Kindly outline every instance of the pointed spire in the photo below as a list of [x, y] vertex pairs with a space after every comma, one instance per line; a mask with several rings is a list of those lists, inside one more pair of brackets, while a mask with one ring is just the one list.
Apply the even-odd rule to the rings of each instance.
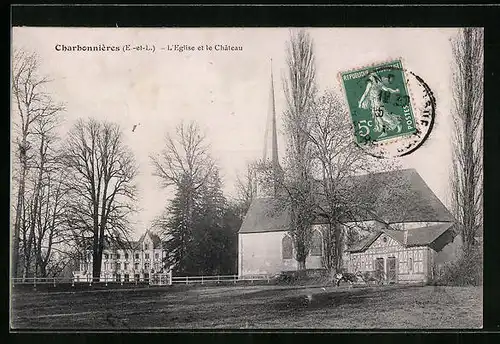
[[265, 135], [265, 141], [263, 159], [265, 161], [269, 159], [275, 166], [279, 165], [278, 150], [277, 141], [276, 114], [275, 105], [274, 86], [273, 77], [272, 62], [271, 58], [271, 75], [270, 96], [269, 100], [270, 106], [266, 128]]

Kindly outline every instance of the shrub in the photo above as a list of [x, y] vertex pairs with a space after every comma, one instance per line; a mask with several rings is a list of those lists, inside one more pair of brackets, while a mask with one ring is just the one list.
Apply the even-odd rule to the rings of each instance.
[[284, 271], [277, 275], [274, 281], [278, 284], [307, 284], [314, 283], [323, 282], [327, 273], [327, 271], [323, 269], [305, 269], [307, 270], [289, 271]]
[[470, 252], [466, 252], [458, 259], [456, 261], [445, 264], [442, 271], [432, 284], [455, 286], [477, 286], [482, 285], [483, 263], [483, 257], [481, 247], [474, 247]]

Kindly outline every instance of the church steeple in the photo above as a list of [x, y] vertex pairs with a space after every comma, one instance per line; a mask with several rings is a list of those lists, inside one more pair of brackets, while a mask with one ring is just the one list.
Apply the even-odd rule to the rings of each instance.
[[267, 119], [265, 135], [265, 142], [264, 147], [263, 160], [272, 162], [273, 166], [279, 166], [278, 150], [277, 139], [276, 116], [275, 102], [274, 87], [272, 65], [272, 58], [271, 60], [271, 77], [270, 75], [271, 82], [270, 86], [269, 107], [268, 117]]
[[[280, 182], [283, 176], [283, 172], [279, 163], [277, 136], [276, 111], [275, 104], [274, 85], [272, 65], [272, 58], [271, 60], [270, 90], [269, 101], [269, 107], [265, 132], [265, 136], [263, 156], [263, 162], [268, 168], [272, 169], [273, 183], [271, 188], [269, 184], [269, 179], [267, 182], [263, 181], [259, 182], [257, 186], [257, 197], [267, 197], [276, 195], [279, 189]], [[264, 176], [261, 176], [257, 179], [264, 178]]]

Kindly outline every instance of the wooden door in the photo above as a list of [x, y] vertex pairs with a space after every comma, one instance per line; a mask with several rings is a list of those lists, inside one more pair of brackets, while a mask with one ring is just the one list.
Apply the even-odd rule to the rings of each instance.
[[377, 280], [381, 283], [385, 280], [384, 267], [384, 258], [377, 258], [375, 261], [375, 272]]
[[387, 260], [387, 269], [386, 267], [387, 275], [387, 279], [389, 283], [396, 283], [397, 279], [396, 262], [396, 258], [394, 257], [389, 257]]

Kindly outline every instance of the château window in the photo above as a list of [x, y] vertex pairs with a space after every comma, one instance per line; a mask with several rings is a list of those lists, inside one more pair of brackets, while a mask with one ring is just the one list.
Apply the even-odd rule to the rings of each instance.
[[282, 240], [282, 258], [285, 259], [292, 259], [293, 257], [293, 245], [291, 237], [287, 235], [285, 235]]
[[139, 253], [136, 253], [135, 255], [135, 259], [140, 259]]
[[150, 270], [150, 263], [145, 263], [144, 268], [145, 266], [145, 270]]
[[108, 254], [106, 253], [104, 253], [104, 258], [107, 259], [108, 259]]
[[146, 242], [144, 245], [144, 250], [148, 250], [148, 245]]
[[311, 256], [321, 256], [322, 254], [322, 237], [320, 232], [316, 230], [316, 231], [313, 232], [311, 246]]
[[116, 259], [120, 259], [120, 254], [116, 254]]
[[129, 254], [127, 253], [125, 253], [125, 259], [129, 259]]
[[124, 263], [124, 270], [128, 270], [128, 263]]
[[115, 268], [116, 270], [120, 270], [120, 266], [121, 264], [120, 263], [116, 263]]
[[134, 269], [137, 270], [139, 270], [139, 263], [135, 263], [134, 265]]
[[147, 252], [145, 255], [145, 259], [149, 259], [149, 255]]
[[157, 253], [155, 253], [155, 259], [159, 259], [159, 254]]

